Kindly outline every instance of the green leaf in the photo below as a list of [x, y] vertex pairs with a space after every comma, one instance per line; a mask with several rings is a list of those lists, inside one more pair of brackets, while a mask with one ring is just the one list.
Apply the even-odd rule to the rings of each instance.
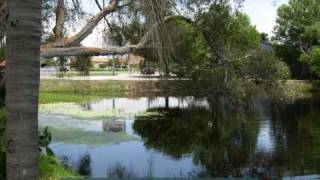
[[47, 155], [52, 156], [54, 156], [54, 153], [51, 148], [47, 147], [45, 148], [46, 150]]

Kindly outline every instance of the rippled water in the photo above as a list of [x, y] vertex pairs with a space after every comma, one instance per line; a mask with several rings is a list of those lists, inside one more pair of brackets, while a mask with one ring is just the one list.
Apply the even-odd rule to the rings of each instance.
[[225, 98], [217, 98], [209, 101], [205, 99], [165, 97], [149, 98], [144, 97], [135, 99], [123, 98], [107, 99], [86, 104], [61, 103], [41, 105], [39, 119], [41, 127], [48, 126], [53, 133], [53, 141], [51, 147], [57, 156], [67, 165], [73, 168], [82, 174], [94, 177], [241, 177], [278, 178], [282, 177], [311, 178], [319, 177], [320, 171], [320, 100], [315, 98], [297, 101], [291, 104], [274, 104], [265, 100], [256, 100], [245, 107], [232, 107]]

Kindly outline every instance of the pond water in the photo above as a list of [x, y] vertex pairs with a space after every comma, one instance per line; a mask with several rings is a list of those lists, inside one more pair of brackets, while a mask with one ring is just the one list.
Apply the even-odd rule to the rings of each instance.
[[50, 146], [57, 157], [61, 159], [63, 163], [82, 174], [94, 177], [124, 177], [128, 178], [143, 177], [241, 177], [278, 178], [282, 177], [311, 178], [319, 178], [320, 170], [320, 100], [316, 98], [300, 100], [289, 104], [274, 104], [268, 101], [256, 98], [247, 103], [245, 108], [232, 106], [226, 98], [203, 99], [196, 99], [192, 97], [158, 97], [154, 98], [140, 97], [135, 99], [125, 98], [104, 99], [96, 102], [78, 104], [74, 103], [58, 103], [41, 105], [39, 119], [40, 127], [49, 127], [53, 136], [53, 141]]

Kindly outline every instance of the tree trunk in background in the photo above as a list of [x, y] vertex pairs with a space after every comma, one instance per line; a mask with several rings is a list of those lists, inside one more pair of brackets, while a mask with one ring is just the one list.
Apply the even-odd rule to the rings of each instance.
[[9, 19], [9, 26], [6, 34], [7, 40], [6, 54], [7, 56], [6, 79], [6, 108], [7, 112], [6, 131], [6, 139], [7, 147], [6, 151], [7, 159], [6, 163], [7, 179], [14, 180], [29, 179], [31, 180], [38, 179], [38, 156], [39, 152], [38, 147], [38, 102], [39, 88], [40, 66], [40, 58], [41, 22], [41, 0], [9, 0], [8, 4], [10, 16]]
[[115, 67], [116, 69], [115, 64], [115, 57], [113, 54], [112, 59], [112, 75], [115, 76]]
[[90, 69], [92, 66], [91, 57], [85, 56], [78, 56], [80, 57], [75, 57], [75, 66], [76, 70], [80, 72], [81, 74], [86, 76], [90, 75]]
[[[58, 41], [64, 38], [64, 33], [65, 15], [65, 0], [58, 0], [56, 10], [56, 24], [54, 28], [53, 29], [54, 37], [54, 41]], [[61, 73], [62, 78], [65, 72], [66, 66], [65, 68], [66, 61], [65, 57], [61, 56], [59, 57], [58, 58], [58, 62], [59, 70]]]
[[56, 15], [56, 24], [53, 30], [54, 36], [54, 41], [57, 41], [63, 39], [63, 32], [65, 21], [65, 7], [64, 0], [58, 0], [57, 4]]

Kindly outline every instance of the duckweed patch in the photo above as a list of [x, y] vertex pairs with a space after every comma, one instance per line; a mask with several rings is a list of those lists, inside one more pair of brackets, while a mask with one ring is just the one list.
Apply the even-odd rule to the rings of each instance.
[[84, 131], [84, 130], [72, 128], [65, 129], [61, 128], [62, 129], [52, 128], [51, 130], [53, 134], [53, 140], [59, 142], [63, 142], [69, 144], [88, 144], [94, 146], [104, 145], [109, 144], [117, 144], [134, 140], [137, 140], [137, 138], [124, 133], [103, 132]]
[[83, 108], [81, 108], [81, 105], [79, 105], [72, 103], [56, 103], [52, 104], [44, 104], [40, 105], [39, 110], [40, 112], [45, 113], [57, 114], [69, 116], [82, 119], [88, 119], [92, 120], [97, 119], [95, 120], [103, 119], [111, 117], [116, 118], [124, 117], [128, 115], [121, 112], [121, 110], [117, 109], [107, 109], [103, 111], [96, 111], [90, 110]]

